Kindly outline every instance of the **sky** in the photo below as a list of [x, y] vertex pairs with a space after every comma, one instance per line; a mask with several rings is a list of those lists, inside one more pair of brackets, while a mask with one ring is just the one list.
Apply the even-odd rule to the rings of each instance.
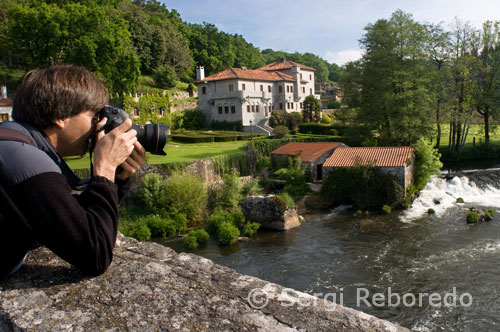
[[342, 65], [349, 61], [358, 59], [362, 53], [359, 42], [364, 33], [364, 29], [369, 23], [374, 23], [379, 19], [389, 19], [392, 13], [399, 9], [413, 15], [413, 19], [421, 23], [442, 23], [444, 28], [450, 30], [449, 26], [458, 18], [461, 22], [467, 22], [479, 29], [486, 20], [500, 20], [500, 0], [161, 0], [168, 8], [177, 10], [183, 20], [189, 23], [210, 23], [226, 33], [242, 35], [247, 41], [262, 50], [269, 48], [278, 51], [305, 53], [309, 52], [317, 55], [331, 63]]

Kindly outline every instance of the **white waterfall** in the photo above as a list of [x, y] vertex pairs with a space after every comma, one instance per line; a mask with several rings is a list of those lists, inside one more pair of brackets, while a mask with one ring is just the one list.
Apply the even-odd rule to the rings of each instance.
[[[413, 202], [412, 206], [401, 215], [402, 221], [409, 221], [424, 216], [431, 207], [435, 212], [436, 216], [440, 217], [444, 215], [448, 209], [457, 206], [467, 206], [471, 204], [486, 207], [500, 208], [500, 190], [491, 185], [487, 185], [482, 188], [480, 188], [466, 176], [456, 176], [451, 179], [447, 179], [440, 177], [432, 177], [425, 187], [420, 193], [419, 197]], [[456, 202], [457, 198], [463, 198], [464, 204]]]

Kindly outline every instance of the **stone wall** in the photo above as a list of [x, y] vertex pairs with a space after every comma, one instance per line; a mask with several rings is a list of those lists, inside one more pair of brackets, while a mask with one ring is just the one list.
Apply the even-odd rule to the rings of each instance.
[[[280, 332], [305, 331], [401, 332], [409, 330], [363, 313], [315, 298], [307, 294], [291, 290], [284, 293], [281, 286], [256, 278], [239, 274], [231, 269], [217, 265], [211, 261], [192, 254], [178, 254], [166, 247], [152, 243], [142, 243], [119, 235], [119, 242], [114, 252], [114, 260], [107, 272], [101, 276], [93, 278], [86, 277], [43, 247], [29, 253], [26, 263], [17, 273], [0, 283], [0, 331], [10, 332], [19, 331], [55, 332], [60, 331], [275, 331]], [[253, 289], [260, 289], [267, 297], [267, 305], [260, 307], [257, 302], [253, 305], [247, 300]], [[294, 298], [301, 298], [301, 303], [316, 302], [317, 306], [282, 306]]]

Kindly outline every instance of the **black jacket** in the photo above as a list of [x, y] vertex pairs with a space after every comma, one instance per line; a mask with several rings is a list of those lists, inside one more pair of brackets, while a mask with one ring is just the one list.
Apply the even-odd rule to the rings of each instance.
[[92, 177], [85, 191], [79, 195], [73, 195], [70, 183], [75, 181], [74, 175], [68, 173], [68, 167], [43, 134], [30, 126], [13, 122], [1, 124], [22, 132], [34, 141], [36, 146], [12, 141], [0, 141], [0, 280], [4, 278], [23, 257], [33, 245], [35, 241], [47, 247], [63, 259], [90, 275], [97, 275], [103, 273], [111, 262], [114, 245], [116, 240], [118, 221], [118, 201], [130, 188], [130, 180], [117, 185], [103, 177], [96, 176]]

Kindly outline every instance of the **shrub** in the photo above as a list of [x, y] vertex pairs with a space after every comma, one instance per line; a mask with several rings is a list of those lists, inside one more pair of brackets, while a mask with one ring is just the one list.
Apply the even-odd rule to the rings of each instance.
[[431, 208], [429, 208], [427, 212], [429, 215], [435, 214], [435, 210]]
[[430, 145], [426, 143], [424, 139], [420, 138], [417, 142], [414, 148], [415, 150], [415, 159], [414, 182], [415, 185], [418, 190], [422, 190], [430, 179], [433, 174], [438, 174], [442, 166], [439, 152]]
[[492, 209], [487, 209], [489, 210], [484, 211], [484, 213], [487, 219], [491, 220], [494, 216], [496, 212]]
[[464, 203], [464, 199], [461, 197], [460, 197], [456, 199], [456, 203]]
[[178, 213], [182, 213], [186, 216], [188, 220], [200, 220], [205, 207], [207, 196], [207, 191], [202, 181], [195, 175], [189, 174], [174, 173], [167, 179], [164, 198], [162, 202], [163, 206], [168, 209], [171, 215], [177, 215]]
[[260, 226], [260, 224], [255, 222], [249, 222], [245, 224], [243, 228], [243, 234], [248, 237], [250, 237], [254, 235], [258, 230]]
[[306, 182], [305, 170], [301, 163], [300, 156], [295, 156], [288, 159], [288, 166], [285, 168], [281, 168], [274, 172], [278, 179], [285, 180], [287, 184], [284, 189], [284, 192], [286, 192], [295, 200], [299, 199], [310, 191], [309, 187]]
[[164, 237], [172, 235], [176, 233], [176, 228], [175, 224], [173, 220], [167, 218], [163, 218], [157, 215], [150, 215], [143, 218], [144, 224], [149, 228], [151, 237]]
[[188, 249], [195, 249], [199, 247], [205, 246], [207, 243], [209, 238], [209, 234], [204, 230], [202, 229], [198, 229], [200, 230], [191, 230], [186, 237], [184, 241], [185, 245]]
[[275, 127], [273, 131], [273, 134], [275, 138], [283, 138], [289, 135], [289, 130], [286, 126], [280, 125], [276, 127]]
[[466, 219], [467, 223], [477, 223], [479, 222], [481, 217], [480, 216], [478, 213], [472, 210], [468, 210], [467, 212]]
[[387, 205], [384, 205], [382, 208], [383, 211], [387, 214], [391, 214], [391, 207]]
[[137, 197], [139, 201], [143, 204], [144, 208], [150, 211], [158, 210], [162, 208], [162, 202], [165, 198], [166, 183], [159, 174], [151, 173], [147, 174], [141, 179], [137, 193]]
[[244, 184], [241, 191], [242, 191], [243, 196], [257, 195], [258, 194], [262, 191], [262, 187], [259, 184], [259, 183], [258, 179], [254, 178], [253, 178]]
[[223, 175], [223, 180], [222, 193], [215, 203], [215, 206], [219, 206], [226, 209], [231, 209], [237, 207], [242, 198], [241, 191], [242, 188], [238, 174], [235, 172]]
[[238, 241], [238, 236], [239, 238], [240, 233], [239, 229], [236, 226], [229, 222], [223, 222], [223, 223], [219, 225], [219, 227], [217, 231], [217, 240], [220, 244], [225, 245], [229, 245], [234, 243]]
[[150, 230], [145, 223], [137, 223], [130, 226], [132, 227], [129, 230], [128, 236], [130, 236], [138, 240], [139, 241], [147, 241], [151, 239], [151, 234]]
[[205, 118], [205, 113], [201, 110], [185, 110], [182, 114], [182, 124], [184, 128], [188, 129], [197, 128], [201, 128], [204, 126]]
[[292, 208], [296, 208], [296, 206], [295, 202], [291, 196], [286, 192], [284, 192], [276, 196], [278, 197], [284, 201], [288, 206]]
[[176, 86], [178, 79], [178, 77], [173, 67], [166, 65], [162, 66], [161, 66], [156, 70], [154, 71], [153, 76], [156, 85], [163, 88], [170, 89]]
[[381, 170], [370, 165], [364, 165], [358, 164], [357, 166], [340, 168], [336, 168], [329, 173], [321, 188], [320, 192], [323, 198], [332, 204], [351, 203], [362, 209], [379, 208], [385, 205], [394, 207], [403, 202], [404, 198], [404, 191], [401, 185], [397, 182], [393, 176], [382, 172]]

